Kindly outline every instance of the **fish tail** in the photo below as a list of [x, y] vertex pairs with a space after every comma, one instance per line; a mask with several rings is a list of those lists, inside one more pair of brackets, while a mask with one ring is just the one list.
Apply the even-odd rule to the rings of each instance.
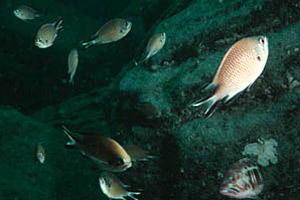
[[63, 21], [62, 17], [61, 17], [55, 22], [54, 27], [59, 31], [63, 29], [63, 26], [61, 25]]
[[148, 60], [149, 59], [151, 54], [149, 54], [151, 53], [147, 54], [147, 56], [141, 61], [142, 63]]
[[70, 84], [74, 85], [74, 73], [71, 73], [70, 75], [69, 82]]
[[220, 102], [217, 100], [219, 100], [217, 96], [215, 94], [213, 95], [208, 97], [197, 101], [192, 104], [193, 107], [197, 107], [202, 105], [204, 104], [208, 104], [208, 107], [204, 113], [204, 116], [207, 118], [211, 116], [214, 111], [216, 107], [218, 102]]
[[93, 39], [91, 40], [89, 40], [81, 43], [81, 45], [85, 47], [85, 48], [89, 48], [95, 45], [96, 43], [97, 42]]
[[128, 196], [135, 200], [137, 200], [139, 199], [133, 196], [134, 195], [138, 195], [142, 193], [139, 192], [130, 192], [129, 191]]
[[161, 157], [157, 156], [149, 155], [148, 158], [154, 160], [156, 160], [160, 158]]
[[63, 130], [66, 135], [67, 135], [70, 140], [66, 145], [72, 147], [72, 146], [74, 147], [77, 143], [77, 139], [73, 136], [71, 132], [66, 126], [62, 125]]

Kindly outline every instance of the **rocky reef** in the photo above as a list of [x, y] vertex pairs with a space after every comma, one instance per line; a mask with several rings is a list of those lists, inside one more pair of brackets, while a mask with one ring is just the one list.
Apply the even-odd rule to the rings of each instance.
[[[0, 197], [7, 199], [84, 199], [106, 198], [101, 193], [98, 184], [99, 169], [90, 161], [81, 157], [77, 150], [64, 149], [66, 138], [61, 129], [62, 124], [76, 130], [102, 133], [113, 138], [122, 144], [137, 144], [153, 154], [159, 156], [159, 160], [134, 163], [133, 167], [117, 176], [135, 188], [144, 190], [138, 199], [226, 199], [218, 193], [223, 175], [231, 164], [244, 157], [243, 152], [245, 146], [262, 138], [266, 140], [273, 139], [277, 141], [277, 163], [262, 168], [265, 188], [260, 195], [261, 199], [299, 199], [300, 185], [299, 181], [300, 173], [300, 85], [299, 51], [300, 47], [300, 3], [295, 0], [251, 0], [247, 1], [229, 0], [124, 1], [123, 7], [115, 11], [111, 8], [98, 19], [97, 9], [90, 10], [85, 6], [60, 0], [53, 1], [47, 12], [55, 16], [64, 15], [65, 30], [53, 48], [44, 50], [32, 48], [33, 37], [39, 23], [24, 24], [12, 18], [8, 11], [16, 3], [9, 0], [0, 3], [1, 16], [5, 23], [1, 28], [2, 41], [0, 57], [3, 62], [0, 68], [0, 78], [2, 98], [0, 111], [1, 177]], [[269, 58], [263, 73], [250, 89], [241, 95], [228, 105], [220, 104], [211, 118], [203, 117], [203, 107], [190, 107], [191, 103], [209, 94], [202, 87], [211, 82], [214, 75], [223, 56], [233, 43], [242, 38], [256, 35], [267, 35], [269, 42]], [[131, 33], [119, 43], [80, 51], [80, 63], [73, 87], [64, 83], [67, 69], [66, 58], [69, 50], [79, 41], [84, 39], [108, 18], [124, 16], [132, 21], [134, 25]], [[167, 36], [166, 46], [147, 62], [140, 63], [147, 42], [152, 33], [165, 32]], [[34, 148], [39, 141], [44, 145], [47, 158], [42, 166], [34, 160]], [[40, 7], [39, 1], [30, 1]]]

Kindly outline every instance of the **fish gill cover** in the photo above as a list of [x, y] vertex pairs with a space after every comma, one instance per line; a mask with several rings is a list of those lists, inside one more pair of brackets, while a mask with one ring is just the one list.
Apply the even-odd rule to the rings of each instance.
[[[220, 187], [228, 171], [233, 164], [246, 157], [257, 163], [253, 171], [249, 168], [245, 177], [253, 177], [259, 167], [263, 180], [263, 191], [256, 195], [262, 199], [285, 200], [300, 199], [300, 137], [300, 70], [299, 66], [300, 4], [298, 0], [167, 0], [83, 1], [49, 0], [43, 1], [2, 0], [0, 4], [1, 23], [0, 28], [0, 85], [0, 164], [0, 199], [44, 200], [107, 199], [99, 187], [99, 177], [103, 170], [94, 161], [79, 155], [80, 150], [70, 150], [64, 146], [68, 140], [62, 130], [62, 125], [77, 131], [102, 134], [115, 140], [122, 145], [136, 145], [158, 158], [151, 160], [133, 161], [131, 167], [124, 172], [115, 174], [122, 182], [131, 186], [126, 191], [138, 192], [137, 199], [198, 199], [228, 199], [220, 193]], [[205, 85], [211, 83], [224, 55], [236, 41], [253, 36], [266, 36], [268, 40], [269, 56], [263, 72], [249, 89], [227, 104], [221, 101], [210, 118], [204, 118], [203, 113], [208, 106], [191, 107], [193, 103], [210, 95], [213, 89], [205, 90]], [[80, 44], [91, 37], [105, 23], [114, 18], [124, 18], [132, 23], [131, 29], [126, 36], [118, 41], [85, 49]], [[40, 49], [34, 43], [37, 32], [42, 25], [56, 22], [61, 16], [63, 29], [59, 31], [51, 47]], [[144, 62], [147, 43], [154, 34], [163, 32], [167, 38], [163, 48]], [[78, 49], [79, 60], [72, 84], [69, 83], [68, 56], [73, 47]], [[43, 163], [39, 162], [41, 153], [37, 153], [37, 145], [43, 146]], [[24, 16], [18, 10], [23, 5], [33, 8], [23, 10]], [[242, 190], [232, 187], [233, 194]], [[247, 197], [253, 197], [250, 190]]]

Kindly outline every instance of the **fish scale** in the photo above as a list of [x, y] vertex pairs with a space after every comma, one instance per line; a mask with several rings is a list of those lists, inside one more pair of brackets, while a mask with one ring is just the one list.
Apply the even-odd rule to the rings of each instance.
[[[215, 84], [222, 88], [224, 92], [218, 95], [224, 97], [229, 94], [245, 89], [252, 81], [254, 79], [255, 73], [253, 73], [253, 71], [252, 67], [247, 67], [253, 65], [253, 62], [251, 62], [253, 56], [249, 56], [246, 49], [236, 49], [235, 48], [236, 52], [233, 51], [230, 57], [227, 57], [226, 62], [223, 64], [219, 74], [218, 74], [213, 82]], [[235, 66], [240, 66], [238, 67]]]

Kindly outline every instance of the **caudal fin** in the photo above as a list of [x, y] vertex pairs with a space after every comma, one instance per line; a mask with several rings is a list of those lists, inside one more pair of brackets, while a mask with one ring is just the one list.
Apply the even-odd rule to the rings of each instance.
[[95, 45], [96, 45], [96, 41], [93, 39], [91, 40], [89, 40], [81, 43], [82, 46], [86, 48], [89, 48]]
[[63, 21], [62, 17], [61, 17], [55, 22], [54, 27], [55, 27], [57, 31], [59, 31], [63, 29], [63, 26], [61, 25]]
[[136, 200], [138, 200], [138, 198], [134, 197], [134, 195], [138, 195], [142, 193], [139, 192], [128, 192], [128, 196], [133, 199]]
[[74, 147], [77, 143], [77, 139], [73, 136], [71, 132], [66, 126], [62, 125], [63, 130], [66, 135], [67, 135], [70, 140], [70, 141], [66, 143], [67, 146]]
[[204, 104], [208, 104], [208, 107], [204, 113], [204, 116], [207, 118], [211, 116], [214, 111], [216, 107], [218, 102], [219, 102], [217, 97], [214, 95], [213, 95], [203, 99], [197, 101], [192, 104], [191, 105], [191, 106], [196, 107], [200, 106]]

